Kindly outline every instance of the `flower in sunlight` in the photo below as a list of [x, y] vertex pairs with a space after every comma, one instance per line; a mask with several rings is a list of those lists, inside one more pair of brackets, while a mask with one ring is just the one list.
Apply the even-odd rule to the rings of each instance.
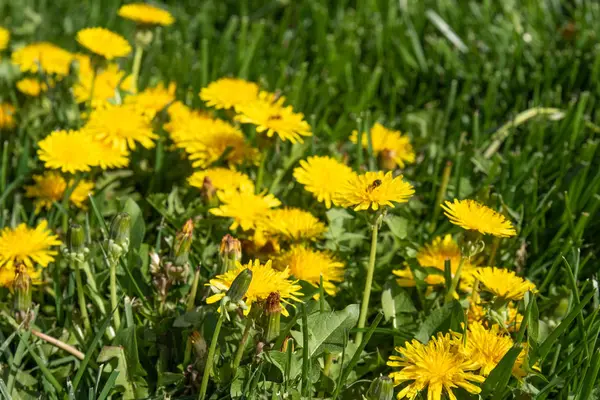
[[77, 32], [76, 38], [78, 43], [93, 53], [101, 56], [109, 60], [127, 56], [131, 51], [131, 47], [128, 41], [120, 35], [107, 29], [100, 27], [92, 27], [90, 28], [85, 28]]
[[445, 214], [450, 220], [450, 222], [463, 228], [463, 229], [477, 231], [483, 234], [490, 234], [499, 237], [506, 237], [515, 236], [516, 232], [511, 222], [502, 215], [486, 206], [479, 203], [473, 200], [459, 200], [455, 199], [454, 202], [447, 201], [441, 205]]
[[235, 107], [257, 99], [259, 92], [259, 88], [257, 84], [253, 82], [249, 82], [242, 79], [234, 78], [221, 78], [211, 83], [200, 91], [200, 98], [205, 102], [208, 107], [213, 107], [217, 109], [230, 109]]
[[59, 246], [62, 242], [48, 228], [47, 220], [43, 220], [36, 228], [30, 228], [23, 222], [14, 229], [6, 227], [0, 232], [0, 269], [8, 268], [9, 269], [14, 268], [16, 263], [23, 263], [29, 268], [33, 268], [36, 264], [42, 267], [47, 267], [49, 263], [54, 262], [54, 257], [58, 252], [51, 247]]
[[336, 195], [336, 202], [343, 207], [352, 208], [357, 211], [373, 209], [375, 211], [382, 207], [388, 206], [393, 208], [396, 203], [405, 203], [415, 193], [412, 185], [404, 180], [402, 175], [394, 177], [390, 171], [386, 173], [380, 171], [376, 172], [367, 172], [363, 174], [352, 177], [341, 189]]
[[[389, 129], [376, 122], [370, 131], [372, 150], [375, 155], [380, 157], [386, 161], [389, 157], [399, 168], [404, 168], [406, 164], [415, 163], [415, 153], [411, 144], [409, 136], [403, 136], [401, 132]], [[366, 149], [369, 147], [368, 135], [363, 132], [361, 141], [362, 147]], [[356, 144], [358, 141], [358, 132], [354, 131], [349, 139]]]
[[267, 213], [269, 209], [280, 206], [281, 202], [272, 194], [255, 194], [253, 186], [244, 186], [237, 190], [228, 190], [216, 192], [221, 204], [219, 207], [210, 209], [211, 214], [223, 217], [228, 217], [234, 219], [229, 229], [234, 230], [240, 227], [245, 231], [255, 228], [260, 219]]
[[349, 166], [342, 163], [331, 157], [325, 156], [312, 156], [300, 161], [300, 166], [295, 168], [293, 172], [293, 176], [300, 184], [304, 185], [304, 189], [312, 194], [319, 202], [323, 202], [328, 209], [337, 204], [335, 198], [336, 194], [343, 188], [348, 181], [356, 175]]
[[130, 4], [126, 4], [121, 6], [118, 11], [118, 15], [124, 18], [135, 22], [141, 25], [153, 26], [154, 25], [168, 26], [174, 23], [174, 17], [167, 11], [149, 4], [141, 3], [132, 3]]
[[[55, 202], [60, 203], [63, 199], [67, 185], [67, 181], [58, 173], [54, 171], [47, 171], [42, 175], [34, 175], [33, 178], [35, 184], [30, 186], [25, 186], [26, 196], [34, 199], [37, 213], [43, 208], [50, 210]], [[93, 182], [85, 180], [81, 180], [72, 192], [68, 201], [78, 208], [84, 208], [84, 203], [87, 199], [89, 194], [93, 192], [94, 186]], [[69, 182], [69, 188], [76, 183], [71, 179]]]

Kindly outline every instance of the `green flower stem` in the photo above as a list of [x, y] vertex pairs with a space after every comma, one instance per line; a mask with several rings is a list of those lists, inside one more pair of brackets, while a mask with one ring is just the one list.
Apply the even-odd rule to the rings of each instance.
[[247, 316], [245, 328], [234, 358], [232, 366], [232, 376], [235, 377], [235, 374], [238, 368], [240, 363], [249, 338], [251, 329], [252, 327], [253, 319]]
[[93, 67], [92, 80], [90, 89], [90, 93], [89, 102], [88, 106], [90, 110], [93, 108], [93, 102], [95, 87], [96, 80], [98, 72], [98, 67], [99, 66], [95, 65]]
[[133, 89], [134, 93], [137, 92], [137, 85], [139, 74], [141, 67], [141, 62], [144, 48], [140, 44], [136, 44], [133, 64], [132, 71], [132, 81]]
[[[363, 329], [365, 326], [373, 279], [375, 264], [377, 245], [379, 225], [383, 216], [381, 213], [376, 219], [372, 226], [372, 232], [371, 247], [368, 267], [365, 288], [363, 292], [360, 314], [358, 322], [358, 329]], [[355, 343], [361, 343], [363, 336], [363, 332], [357, 332]]]
[[117, 267], [118, 259], [114, 259], [110, 258], [110, 291], [111, 307], [114, 311], [114, 319], [115, 331], [119, 331], [120, 321], [120, 313], [118, 308], [117, 287], [116, 271]]
[[76, 286], [79, 306], [83, 321], [84, 325], [85, 333], [90, 334], [92, 330], [86, 304], [83, 283], [82, 284], [80, 265], [81, 262], [78, 260], [74, 260], [74, 265]]
[[465, 263], [467, 259], [467, 257], [461, 256], [461, 258], [458, 267], [454, 276], [452, 280], [451, 285], [446, 295], [445, 300], [446, 303], [450, 302], [453, 300], [456, 289], [460, 280], [462, 270]]
[[[187, 300], [186, 307], [186, 311], [189, 312], [193, 310], [195, 305], [195, 299], [197, 294], [197, 290], [200, 276], [200, 268], [197, 268], [194, 276], [190, 292]], [[184, 360], [183, 364], [185, 368], [188, 364], [191, 357], [192, 344], [190, 338], [188, 338], [186, 343], [186, 347], [184, 353]]]
[[214, 357], [219, 336], [222, 324], [224, 320], [226, 311], [224, 303], [222, 301], [221, 307], [221, 311], [212, 337], [210, 346], [202, 379], [198, 400], [204, 400], [206, 396], [207, 386], [208, 388], [208, 382], [210, 378], [210, 374], [212, 371]]

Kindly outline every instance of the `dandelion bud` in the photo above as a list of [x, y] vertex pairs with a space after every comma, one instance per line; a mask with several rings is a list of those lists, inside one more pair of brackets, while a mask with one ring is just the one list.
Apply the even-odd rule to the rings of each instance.
[[387, 376], [381, 376], [373, 380], [367, 392], [366, 397], [369, 400], [392, 400], [394, 391], [394, 386], [393, 382], [391, 378]]
[[68, 230], [67, 235], [67, 241], [69, 253], [76, 255], [82, 255], [85, 250], [85, 242], [84, 231], [82, 226], [76, 223], [71, 223]]
[[234, 269], [235, 269], [237, 262], [241, 261], [242, 254], [241, 245], [240, 241], [229, 234], [228, 234], [223, 237], [220, 247], [221, 270], [222, 274]]
[[265, 306], [264, 310], [267, 319], [266, 340], [269, 343], [273, 341], [279, 336], [280, 332], [280, 319], [282, 308], [280, 302], [280, 295], [276, 292], [270, 293], [265, 302]]
[[397, 164], [395, 160], [396, 155], [396, 151], [391, 149], [384, 149], [380, 154], [380, 165], [383, 170], [393, 170], [396, 168], [396, 164]]
[[194, 352], [196, 356], [196, 365], [204, 365], [206, 357], [207, 351], [207, 344], [205, 340], [201, 334], [197, 331], [193, 331], [190, 336], [190, 340], [193, 347]]
[[32, 280], [27, 270], [25, 264], [19, 262], [15, 266], [15, 275], [12, 287], [15, 293], [14, 300], [14, 308], [16, 317], [19, 322], [25, 318], [27, 311], [31, 308], [32, 302]]
[[241, 301], [245, 295], [251, 283], [252, 279], [252, 271], [248, 269], [245, 269], [238, 274], [232, 283], [227, 293], [227, 297], [229, 298], [231, 303], [237, 303]]
[[290, 337], [287, 337], [283, 342], [281, 350], [283, 353], [287, 352], [289, 347], [291, 346], [291, 352], [294, 352], [295, 348], [294, 341], [294, 339]]
[[144, 48], [148, 47], [151, 43], [153, 39], [153, 32], [149, 29], [138, 29], [136, 33], [135, 38], [136, 45], [140, 46]]
[[178, 232], [176, 236], [173, 248], [174, 256], [174, 264], [180, 266], [186, 264], [188, 261], [189, 252], [191, 245], [193, 237], [193, 220], [189, 219], [184, 225], [181, 231]]
[[212, 181], [207, 175], [203, 181], [202, 186], [200, 190], [201, 197], [205, 205], [212, 206], [216, 205], [216, 188], [213, 186]]
[[114, 258], [118, 258], [123, 254], [128, 252], [130, 237], [130, 228], [131, 218], [128, 213], [122, 212], [114, 217], [110, 227], [109, 239], [110, 243], [109, 248], [111, 254]]

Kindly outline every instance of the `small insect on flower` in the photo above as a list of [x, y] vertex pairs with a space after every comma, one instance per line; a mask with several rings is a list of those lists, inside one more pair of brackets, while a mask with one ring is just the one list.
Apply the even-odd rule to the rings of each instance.
[[108, 60], [127, 56], [131, 51], [131, 46], [125, 38], [118, 34], [102, 27], [93, 27], [83, 29], [77, 32], [76, 38], [80, 45], [86, 48], [93, 53], [103, 57]]
[[404, 181], [402, 176], [393, 177], [391, 172], [386, 173], [380, 171], [376, 172], [367, 172], [364, 174], [355, 176], [347, 182], [336, 195], [336, 200], [339, 205], [352, 208], [356, 211], [367, 210], [371, 208], [376, 211], [381, 207], [389, 206], [394, 208], [394, 203], [405, 203], [414, 193], [414, 189], [408, 182]]
[[482, 234], [490, 234], [499, 237], [506, 237], [515, 236], [516, 232], [510, 221], [506, 219], [503, 215], [473, 200], [459, 200], [455, 199], [454, 202], [447, 201], [441, 205], [445, 214], [450, 220], [450, 222], [463, 228], [463, 229], [476, 231]]

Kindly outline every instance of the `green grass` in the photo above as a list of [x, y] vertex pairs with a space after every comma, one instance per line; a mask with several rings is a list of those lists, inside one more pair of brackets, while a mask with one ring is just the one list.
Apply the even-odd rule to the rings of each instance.
[[[360, 399], [374, 377], [391, 372], [384, 362], [397, 344], [451, 328], [460, 330], [461, 308], [443, 307], [440, 298], [425, 297], [423, 288], [399, 290], [391, 273], [407, 262], [414, 267], [416, 250], [440, 234], [461, 232], [440, 213], [439, 199], [474, 198], [504, 212], [516, 225], [518, 237], [486, 242], [483, 262], [511, 269], [535, 282], [540, 292], [522, 307], [526, 323], [520, 334], [542, 371], [520, 382], [510, 377], [511, 359], [507, 356], [484, 384], [484, 398], [592, 399], [600, 393], [596, 380], [600, 366], [598, 268], [600, 185], [599, 123], [597, 109], [600, 92], [599, 3], [584, 1], [336, 1], [176, 1], [164, 3], [177, 20], [172, 27], [162, 28], [143, 58], [139, 83], [141, 89], [159, 82], [177, 82], [177, 97], [193, 108], [205, 108], [197, 94], [201, 88], [221, 76], [236, 76], [260, 83], [266, 89], [283, 93], [294, 108], [304, 113], [315, 135], [299, 147], [285, 142], [267, 158], [262, 184], [287, 205], [307, 208], [331, 227], [320, 247], [331, 249], [348, 265], [338, 296], [326, 296], [322, 305], [308, 297], [282, 321], [282, 332], [273, 350], [256, 355], [256, 343], [251, 339], [235, 377], [228, 367], [244, 330], [244, 320], [235, 316], [223, 324], [208, 391], [210, 398], [279, 398], [279, 390], [291, 398], [312, 397]], [[82, 224], [90, 236], [90, 276], [84, 274], [94, 334], [83, 335], [74, 278], [62, 256], [45, 271], [45, 284], [33, 293], [36, 321], [20, 327], [12, 314], [13, 293], [0, 288], [0, 398], [29, 399], [42, 392], [51, 399], [119, 398], [124, 391], [137, 398], [196, 398], [201, 378], [195, 352], [185, 347], [189, 334], [197, 329], [209, 345], [217, 320], [216, 307], [204, 305], [205, 283], [216, 273], [219, 239], [228, 232], [229, 222], [209, 216], [196, 191], [185, 184], [192, 166], [175, 151], [163, 130], [156, 150], [136, 151], [129, 170], [95, 175], [97, 190], [87, 212], [57, 207], [37, 215], [23, 188], [44, 166], [37, 158], [36, 142], [54, 129], [78, 128], [81, 115], [63, 92], [42, 105], [29, 101], [14, 89], [18, 76], [6, 51], [0, 64], [0, 100], [16, 105], [19, 121], [14, 131], [1, 131], [0, 224], [6, 228], [47, 218], [64, 241], [63, 212]], [[390, 211], [380, 232], [365, 347], [353, 343], [354, 326], [330, 332], [315, 332], [331, 308], [339, 319], [346, 307], [361, 301], [369, 253], [368, 221], [355, 213], [326, 209], [297, 184], [291, 174], [298, 161], [312, 154], [342, 156], [356, 169], [375, 169], [377, 160], [347, 140], [353, 130], [371, 126], [376, 120], [410, 134], [418, 161], [402, 171], [417, 192], [410, 202]], [[133, 39], [133, 25], [116, 16], [120, 1], [20, 1], [0, 1], [0, 24], [12, 31], [11, 50], [37, 40], [47, 40], [73, 51], [81, 51], [73, 36], [83, 27], [100, 25]], [[200, 284], [192, 311], [185, 307], [191, 282], [171, 288], [166, 309], [161, 311], [149, 268], [148, 251], [169, 249], [167, 242], [189, 217], [197, 217], [190, 261], [200, 268]], [[132, 216], [131, 246], [118, 267], [120, 328], [113, 339], [103, 333], [112, 322], [107, 271], [100, 248], [113, 215], [124, 209]], [[83, 361], [31, 335], [33, 328], [66, 342], [86, 354]], [[331, 335], [329, 345], [310, 354], [306, 338]], [[323, 373], [328, 354], [336, 354], [327, 374]], [[287, 350], [280, 347], [286, 336], [294, 337]], [[133, 59], [123, 59], [122, 67], [129, 71]], [[256, 167], [244, 170], [256, 180]], [[447, 182], [442, 177], [450, 164]]]

